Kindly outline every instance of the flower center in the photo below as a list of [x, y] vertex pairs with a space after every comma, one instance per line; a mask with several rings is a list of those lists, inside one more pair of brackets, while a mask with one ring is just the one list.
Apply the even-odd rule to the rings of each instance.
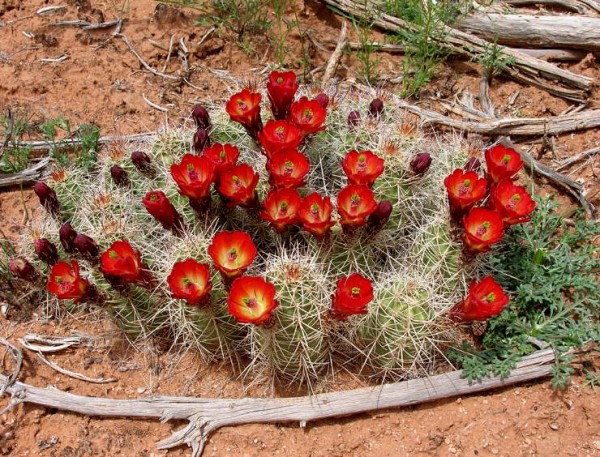
[[495, 293], [491, 292], [486, 297], [486, 301], [489, 303], [491, 303], [495, 301], [496, 297]]
[[352, 296], [356, 296], [359, 295], [360, 291], [360, 288], [358, 287], [353, 287], [351, 290], [351, 291]]
[[310, 210], [312, 215], [316, 217], [317, 215], [318, 217], [320, 207], [319, 206], [319, 205], [315, 203], [311, 205], [311, 210]]
[[313, 111], [310, 109], [305, 109], [303, 115], [304, 113], [304, 121], [308, 123], [309, 123], [312, 121], [313, 115]]
[[510, 160], [510, 155], [507, 154], [503, 156], [502, 161], [504, 164], [508, 164]]
[[238, 256], [237, 253], [237, 251], [235, 247], [234, 247], [230, 249], [230, 250], [227, 254], [227, 260], [230, 262], [232, 262], [236, 260]]
[[284, 174], [287, 176], [291, 175], [294, 169], [294, 165], [292, 161], [288, 160], [284, 165]]
[[288, 207], [288, 203], [287, 202], [283, 202], [280, 204], [279, 211], [279, 215], [283, 216], [287, 214]]
[[466, 194], [471, 192], [471, 187], [470, 187], [472, 183], [470, 179], [467, 179], [463, 181], [459, 188], [459, 194], [462, 195]]
[[110, 250], [108, 254], [111, 259], [116, 259], [120, 256], [115, 252], [117, 251], [111, 250]]
[[285, 127], [277, 127], [275, 131], [275, 134], [279, 141], [283, 142], [284, 140]]
[[239, 99], [238, 98], [237, 103], [238, 111], [246, 111], [248, 107], [247, 106], [247, 105], [243, 100]]
[[255, 297], [245, 297], [243, 300], [243, 302], [247, 307], [252, 308], [256, 307], [258, 304], [258, 303]]
[[490, 225], [489, 221], [486, 221], [480, 225], [477, 230], [476, 233], [477, 236], [481, 237], [481, 236], [486, 234]]
[[359, 206], [360, 202], [360, 196], [357, 194], [353, 194], [351, 198], [351, 206], [354, 210], [355, 209]]
[[276, 81], [277, 81], [278, 84], [282, 84], [284, 80], [283, 81], [283, 77], [279, 76], [281, 77], [278, 77]]

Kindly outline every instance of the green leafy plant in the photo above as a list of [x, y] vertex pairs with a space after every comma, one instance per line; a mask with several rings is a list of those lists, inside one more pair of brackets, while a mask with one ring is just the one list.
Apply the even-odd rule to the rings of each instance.
[[413, 29], [401, 30], [397, 33], [395, 38], [397, 42], [405, 47], [404, 73], [403, 80], [403, 94], [407, 96], [416, 94], [422, 86], [431, 80], [437, 67], [443, 62], [448, 55], [448, 51], [441, 47], [438, 43], [444, 39], [444, 26], [453, 23], [466, 8], [467, 3], [463, 1], [453, 2], [439, 2], [432, 0], [384, 0], [382, 7], [383, 11], [389, 14], [401, 18], [417, 27]]
[[483, 53], [473, 57], [471, 60], [481, 65], [487, 78], [490, 78], [499, 74], [514, 63], [514, 57], [506, 55], [503, 51], [502, 47], [497, 44], [497, 42], [490, 43], [484, 42], [484, 51]]
[[352, 19], [353, 26], [358, 36], [360, 46], [356, 53], [359, 64], [359, 71], [364, 81], [368, 84], [372, 84], [376, 82], [380, 75], [378, 68], [382, 60], [374, 56], [379, 47], [371, 38], [371, 33], [374, 23], [374, 17], [363, 19]]
[[591, 241], [600, 235], [600, 226], [594, 221], [589, 221], [577, 214], [571, 227], [555, 210], [558, 204], [551, 199], [537, 199], [538, 206], [530, 223], [516, 226], [510, 229], [502, 246], [490, 256], [489, 263], [496, 277], [506, 290], [512, 292], [512, 299], [507, 309], [497, 317], [490, 319], [487, 329], [478, 348], [466, 344], [460, 349], [450, 350], [450, 357], [462, 364], [466, 378], [477, 380], [490, 373], [506, 375], [520, 357], [530, 353], [541, 346], [551, 346], [557, 353], [556, 364], [552, 370], [552, 384], [554, 388], [565, 388], [574, 369], [570, 367], [571, 355], [566, 352], [572, 348], [580, 348], [588, 343], [600, 341], [600, 284], [597, 279], [600, 268], [600, 248]]
[[95, 165], [99, 146], [100, 128], [92, 124], [82, 124], [74, 131], [71, 130], [71, 125], [70, 121], [62, 116], [58, 116], [50, 120], [40, 126], [40, 130], [43, 132], [44, 138], [49, 144], [50, 155], [56, 160], [59, 165], [66, 166], [72, 162], [72, 158], [70, 154], [74, 148], [74, 144], [79, 143], [79, 149], [75, 152], [76, 157], [75, 161], [76, 165], [90, 171]]
[[26, 168], [30, 156], [31, 148], [20, 144], [23, 136], [25, 134], [32, 130], [32, 126], [26, 116], [19, 112], [14, 112], [9, 110], [5, 115], [0, 115], [0, 125], [2, 125], [3, 131], [0, 153], [0, 172], [5, 173], [16, 173]]

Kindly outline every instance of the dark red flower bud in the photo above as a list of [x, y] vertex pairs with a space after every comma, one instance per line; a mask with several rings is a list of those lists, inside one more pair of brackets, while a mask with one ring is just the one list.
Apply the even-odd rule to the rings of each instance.
[[111, 177], [116, 186], [121, 187], [129, 187], [130, 183], [129, 178], [127, 172], [123, 168], [118, 165], [113, 165], [110, 170]]
[[368, 221], [368, 226], [374, 229], [378, 230], [382, 228], [386, 224], [390, 217], [393, 210], [393, 204], [388, 200], [384, 200], [379, 202], [374, 212], [369, 216]]
[[71, 253], [75, 251], [75, 247], [73, 243], [77, 233], [72, 226], [68, 223], [64, 223], [59, 230], [59, 236], [61, 244], [63, 248], [67, 253]]
[[34, 246], [35, 251], [39, 259], [50, 266], [54, 265], [58, 260], [58, 252], [56, 246], [46, 238], [42, 238], [35, 241]]
[[351, 130], [355, 128], [359, 125], [361, 120], [361, 116], [359, 112], [357, 111], [352, 111], [348, 114], [347, 123], [348, 121], [348, 126]]
[[378, 118], [381, 114], [384, 108], [384, 103], [381, 99], [377, 98], [373, 99], [375, 100], [372, 100], [369, 106], [368, 111], [368, 116], [372, 118]]
[[156, 172], [149, 156], [145, 152], [141, 151], [136, 151], [131, 154], [131, 158], [132, 162], [138, 171], [144, 174], [149, 176], [153, 176]]
[[193, 147], [194, 151], [198, 154], [202, 153], [206, 147], [210, 146], [210, 140], [209, 135], [207, 130], [203, 128], [198, 128], [193, 137]]
[[38, 196], [40, 203], [50, 214], [54, 215], [58, 215], [60, 211], [60, 204], [56, 192], [46, 184], [42, 182], [36, 182], [33, 188], [34, 192]]
[[193, 107], [191, 115], [198, 129], [203, 128], [201, 129], [210, 130], [211, 126], [212, 126], [210, 117], [208, 111], [203, 106], [198, 104]]
[[35, 268], [29, 261], [22, 257], [18, 257], [9, 261], [9, 269], [14, 276], [18, 278], [26, 281], [31, 282], [35, 281], [37, 274]]
[[99, 254], [99, 250], [98, 246], [94, 240], [90, 237], [84, 234], [79, 233], [74, 239], [73, 244], [76, 250], [80, 252], [83, 257], [89, 260], [94, 260], [98, 258]]
[[474, 157], [470, 157], [465, 164], [464, 169], [466, 171], [473, 171], [477, 173], [480, 171], [481, 167], [481, 162], [478, 158]]
[[327, 94], [323, 93], [319, 93], [315, 98], [316, 101], [325, 109], [328, 107], [329, 103], [329, 98]]
[[174, 234], [181, 235], [185, 229], [185, 225], [181, 216], [165, 194], [161, 191], [149, 191], [142, 200], [142, 203], [146, 209], [165, 229], [173, 231]]
[[425, 152], [426, 153], [419, 153], [414, 156], [410, 163], [410, 167], [413, 172], [418, 175], [423, 175], [429, 168], [432, 162], [432, 158], [430, 154]]

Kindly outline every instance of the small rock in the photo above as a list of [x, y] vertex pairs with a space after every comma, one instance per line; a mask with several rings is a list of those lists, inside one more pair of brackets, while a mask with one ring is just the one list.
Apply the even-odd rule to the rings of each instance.
[[143, 387], [140, 387], [139, 388], [138, 387], [136, 391], [138, 394], [142, 394], [147, 390]]
[[559, 430], [560, 427], [559, 426], [556, 422], [551, 422], [549, 425], [550, 428], [555, 431]]
[[600, 440], [598, 441], [593, 441], [592, 446], [593, 444], [593, 446], [596, 450], [600, 450]]

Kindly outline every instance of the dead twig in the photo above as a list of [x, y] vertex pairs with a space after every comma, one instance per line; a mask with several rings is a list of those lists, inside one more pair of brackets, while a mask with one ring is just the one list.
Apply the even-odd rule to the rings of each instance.
[[61, 367], [54, 362], [48, 360], [42, 352], [36, 352], [37, 356], [48, 366], [58, 372], [72, 378], [87, 382], [101, 384], [115, 382], [118, 380], [115, 378], [106, 378], [102, 377], [96, 378], [92, 378], [76, 372], [71, 371]]
[[[472, 382], [462, 377], [462, 370], [434, 376], [378, 386], [365, 387], [348, 391], [333, 392], [310, 396], [290, 398], [220, 398], [207, 399], [188, 397], [174, 397], [160, 396], [129, 400], [119, 400], [75, 395], [52, 388], [41, 388], [18, 382], [6, 387], [6, 392], [20, 396], [21, 401], [92, 416], [118, 417], [150, 417], [159, 418], [163, 421], [174, 420], [187, 420], [190, 424], [157, 445], [162, 450], [186, 444], [192, 448], [192, 457], [201, 456], [205, 444], [210, 434], [221, 427], [252, 423], [295, 422], [304, 426], [310, 421], [417, 404], [444, 398], [480, 392], [549, 376], [555, 357], [552, 349], [544, 349], [523, 358], [506, 378], [486, 377], [477, 382]], [[6, 384], [7, 377], [0, 375], [0, 385]]]
[[4, 338], [0, 337], [0, 345], [5, 346], [7, 352], [10, 357], [14, 360], [15, 366], [11, 374], [7, 376], [3, 374], [0, 374], [0, 379], [2, 380], [0, 383], [0, 395], [4, 395], [8, 388], [9, 388], [14, 384], [19, 373], [22, 367], [23, 355], [22, 351], [17, 347], [13, 345], [7, 340]]
[[179, 76], [175, 76], [163, 73], [155, 69], [146, 63], [132, 45], [126, 35], [119, 33], [114, 36], [121, 38], [126, 45], [127, 45], [130, 50], [136, 57], [145, 69], [146, 68], [149, 72], [155, 75], [169, 80], [177, 81], [181, 78]]
[[45, 157], [37, 162], [36, 164], [17, 173], [6, 173], [0, 174], [0, 188], [29, 183], [38, 180], [42, 177], [45, 168], [50, 162], [50, 157]]
[[592, 157], [599, 153], [600, 153], [600, 147], [596, 147], [582, 152], [576, 155], [565, 160], [558, 166], [557, 171], [563, 170], [567, 168], [573, 164], [585, 159]]
[[322, 78], [322, 84], [323, 86], [327, 85], [333, 76], [340, 60], [343, 54], [346, 43], [347, 26], [347, 22], [343, 20], [337, 44], [335, 49], [331, 55], [326, 67], [324, 74]]
[[169, 110], [166, 108], [161, 106], [154, 103], [147, 98], [144, 93], [142, 93], [142, 97], [145, 102], [151, 107], [159, 111], [163, 112], [167, 112]]

